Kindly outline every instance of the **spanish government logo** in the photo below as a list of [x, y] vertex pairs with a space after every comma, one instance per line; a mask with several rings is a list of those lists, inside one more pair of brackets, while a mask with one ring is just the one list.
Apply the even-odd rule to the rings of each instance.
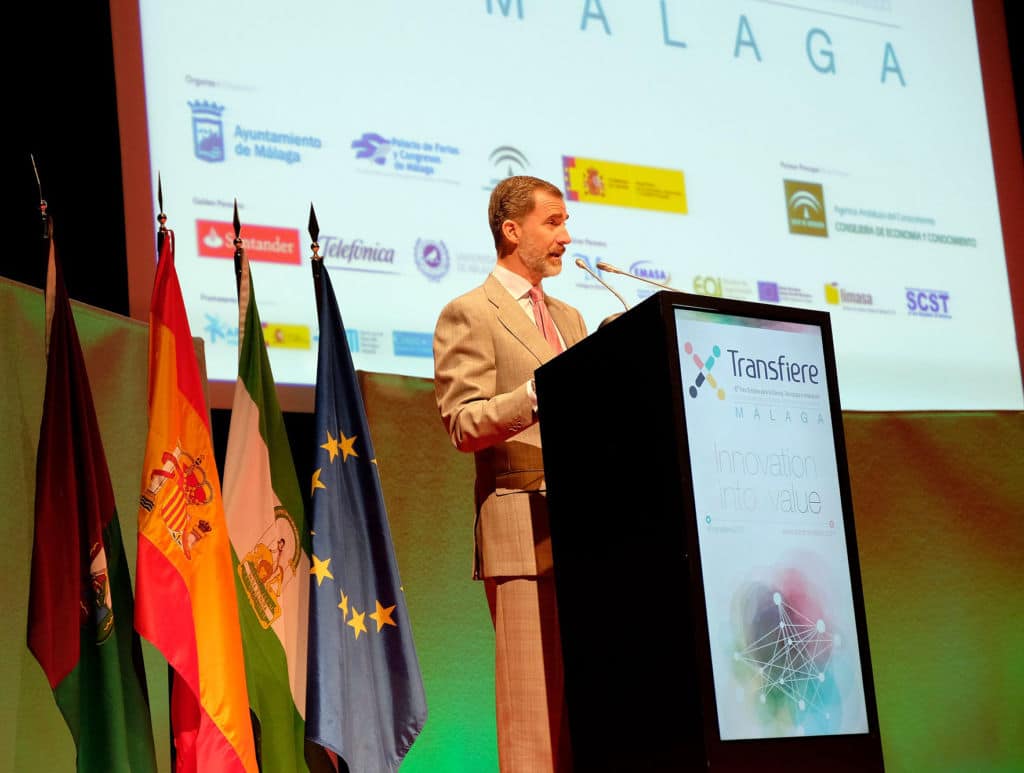
[[448, 272], [450, 264], [448, 249], [443, 241], [428, 239], [418, 239], [415, 246], [415, 262], [419, 270], [429, 279], [437, 282]]
[[784, 185], [790, 233], [823, 237], [828, 236], [823, 188], [822, 184], [784, 179]]
[[192, 111], [192, 127], [194, 151], [196, 158], [209, 162], [223, 162], [225, 157], [223, 126], [221, 117], [225, 107], [212, 102], [200, 101], [190, 101], [189, 105]]

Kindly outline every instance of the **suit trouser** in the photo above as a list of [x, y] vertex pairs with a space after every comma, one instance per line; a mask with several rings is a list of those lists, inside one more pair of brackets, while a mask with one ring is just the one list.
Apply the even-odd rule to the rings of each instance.
[[567, 719], [564, 703], [563, 666], [553, 577], [486, 578], [485, 586], [495, 632], [495, 687], [499, 761], [501, 773], [567, 773], [572, 770]]

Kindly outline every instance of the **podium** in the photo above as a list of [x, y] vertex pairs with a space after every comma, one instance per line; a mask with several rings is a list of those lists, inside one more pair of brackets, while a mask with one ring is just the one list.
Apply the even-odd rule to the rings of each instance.
[[824, 312], [663, 291], [653, 295], [537, 370], [536, 379], [573, 756], [576, 771], [793, 771], [803, 764], [834, 771], [883, 771], [829, 314]]

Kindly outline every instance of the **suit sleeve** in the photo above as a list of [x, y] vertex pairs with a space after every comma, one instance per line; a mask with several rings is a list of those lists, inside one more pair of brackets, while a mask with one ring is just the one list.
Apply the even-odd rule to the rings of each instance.
[[470, 305], [457, 300], [446, 306], [439, 317], [434, 336], [434, 375], [435, 395], [442, 420], [454, 446], [460, 451], [473, 452], [504, 442], [536, 421], [527, 389], [529, 374], [511, 391], [497, 395], [497, 364], [491, 322], [484, 318], [484, 312], [474, 310]]

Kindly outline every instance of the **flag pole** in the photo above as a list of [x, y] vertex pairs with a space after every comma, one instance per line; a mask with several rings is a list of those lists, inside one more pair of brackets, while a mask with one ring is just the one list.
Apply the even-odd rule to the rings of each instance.
[[41, 237], [44, 242], [51, 237], [51, 230], [49, 218], [47, 214], [47, 203], [43, 195], [40, 177], [36, 163], [34, 158], [34, 154], [30, 154], [30, 158], [32, 165], [36, 181], [40, 199], [39, 206], [41, 218]]
[[311, 257], [311, 266], [314, 283], [318, 319], [320, 319], [321, 305], [320, 299], [322, 280], [322, 256], [319, 255], [319, 246], [318, 241], [319, 231], [319, 227], [312, 202], [311, 201], [308, 225], [308, 230], [311, 240], [311, 249], [313, 253]]

